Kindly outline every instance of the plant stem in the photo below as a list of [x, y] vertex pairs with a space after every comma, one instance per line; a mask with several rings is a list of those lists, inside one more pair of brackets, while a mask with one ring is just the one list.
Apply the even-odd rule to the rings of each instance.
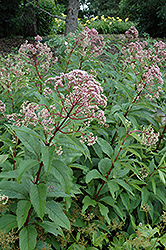
[[[39, 77], [41, 81], [42, 79], [42, 78], [40, 74], [37, 66], [37, 62], [36, 55], [34, 55], [34, 65], [36, 69], [37, 74]], [[42, 94], [42, 83], [40, 83], [40, 94]]]
[[[122, 147], [124, 144], [126, 140], [129, 135], [135, 132], [143, 132], [140, 130], [134, 130], [130, 132], [125, 136], [125, 137], [120, 148], [116, 157], [114, 161], [115, 162], [112, 162], [111, 168], [109, 170], [106, 176], [106, 179], [108, 179], [110, 173], [114, 166], [114, 164], [117, 160], [123, 147]], [[101, 191], [101, 190], [106, 182], [103, 180], [102, 184], [99, 190], [94, 199], [96, 201], [97, 198]]]
[[38, 184], [38, 182], [40, 178], [40, 176], [41, 170], [44, 164], [43, 165], [43, 161], [41, 161], [40, 164], [39, 169], [37, 175], [36, 180], [34, 184]]
[[28, 212], [27, 218], [24, 224], [26, 227], [28, 224], [29, 220], [32, 208], [32, 204]]

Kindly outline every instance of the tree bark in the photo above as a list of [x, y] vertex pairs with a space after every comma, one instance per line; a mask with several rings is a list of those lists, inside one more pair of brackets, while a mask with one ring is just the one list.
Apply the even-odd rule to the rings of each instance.
[[75, 32], [77, 27], [77, 23], [79, 8], [79, 0], [69, 0], [69, 2], [67, 10], [67, 14], [65, 28], [65, 37], [69, 32], [73, 33]]
[[[27, 8], [26, 6], [27, 0], [24, 0], [24, 37], [28, 37], [29, 36], [33, 37], [37, 35], [37, 28], [36, 17], [36, 13], [34, 8], [29, 6]], [[35, 3], [35, 0], [33, 0], [33, 3]]]

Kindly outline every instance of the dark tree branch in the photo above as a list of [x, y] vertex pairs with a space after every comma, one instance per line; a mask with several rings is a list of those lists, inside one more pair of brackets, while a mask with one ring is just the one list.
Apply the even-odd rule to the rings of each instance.
[[47, 11], [41, 8], [28, 0], [27, 1], [28, 3], [39, 9], [52, 17], [60, 19], [66, 21], [66, 19], [62, 17], [56, 16], [58, 15], [53, 15]]

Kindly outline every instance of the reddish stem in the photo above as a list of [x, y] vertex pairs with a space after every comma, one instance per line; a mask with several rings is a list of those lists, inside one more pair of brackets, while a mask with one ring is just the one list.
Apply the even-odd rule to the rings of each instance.
[[30, 218], [29, 220], [32, 208], [32, 204], [28, 212], [27, 218], [24, 224], [26, 227], [28, 225]]
[[[36, 69], [37, 74], [42, 81], [42, 78], [40, 74], [37, 66], [37, 62], [36, 55], [34, 55], [34, 65]], [[42, 94], [42, 83], [40, 83], [40, 94]]]
[[[106, 176], [106, 179], [108, 179], [110, 173], [114, 166], [114, 164], [117, 160], [122, 149], [122, 147], [124, 144], [127, 138], [131, 133], [136, 132], [143, 132], [140, 130], [134, 130], [130, 132], [125, 136], [125, 137], [122, 143], [122, 146], [121, 146], [117, 155], [114, 161], [115, 162], [112, 162], [111, 168], [109, 170]], [[94, 199], [96, 201], [97, 198], [101, 191], [101, 190], [106, 182], [103, 180], [102, 184], [99, 190]]]
[[34, 184], [38, 184], [38, 182], [40, 178], [41, 168], [42, 170], [43, 165], [43, 161], [41, 161], [40, 164], [39, 169], [37, 175], [36, 180]]

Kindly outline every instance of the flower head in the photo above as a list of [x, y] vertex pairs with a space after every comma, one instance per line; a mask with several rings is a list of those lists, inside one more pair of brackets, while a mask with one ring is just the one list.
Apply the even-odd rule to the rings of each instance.
[[5, 105], [0, 99], [0, 112], [2, 112], [2, 113], [6, 111]]

